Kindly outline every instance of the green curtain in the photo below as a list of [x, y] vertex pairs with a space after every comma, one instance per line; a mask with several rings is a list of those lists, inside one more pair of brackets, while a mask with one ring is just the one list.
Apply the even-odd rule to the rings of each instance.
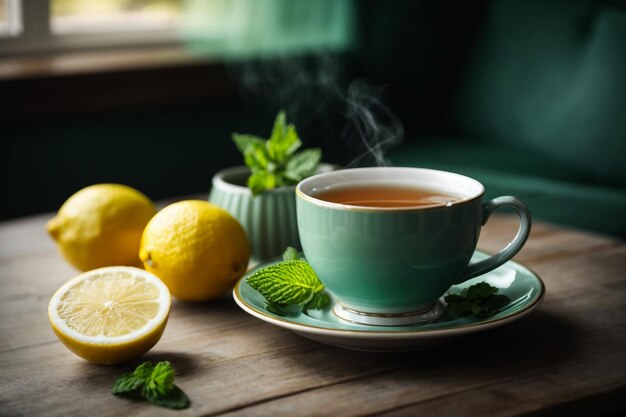
[[350, 48], [354, 39], [355, 7], [354, 0], [186, 0], [184, 6], [184, 22], [181, 35], [192, 52], [223, 58], [241, 58], [303, 53], [321, 50], [335, 52], [340, 52]]

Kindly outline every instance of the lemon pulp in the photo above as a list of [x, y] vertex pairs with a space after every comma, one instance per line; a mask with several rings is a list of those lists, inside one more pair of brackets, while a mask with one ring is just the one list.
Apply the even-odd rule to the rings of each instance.
[[54, 331], [64, 344], [76, 354], [92, 362], [107, 364], [118, 363], [141, 355], [151, 348], [159, 339], [164, 329], [169, 313], [171, 301], [168, 289], [158, 278], [148, 272], [132, 267], [106, 267], [87, 272], [69, 281], [60, 288], [51, 299], [48, 312], [50, 321]]

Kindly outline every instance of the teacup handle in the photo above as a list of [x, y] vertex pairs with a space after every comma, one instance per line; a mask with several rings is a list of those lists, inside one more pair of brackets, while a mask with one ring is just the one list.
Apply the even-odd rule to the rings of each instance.
[[516, 255], [525, 243], [530, 233], [531, 225], [531, 218], [530, 213], [527, 207], [522, 201], [515, 197], [509, 196], [503, 196], [495, 198], [484, 203], [484, 208], [481, 226], [485, 225], [491, 214], [497, 209], [501, 207], [512, 207], [518, 215], [520, 220], [520, 225], [517, 233], [514, 239], [504, 248], [496, 254], [484, 260], [468, 265], [462, 274], [460, 279], [455, 283], [458, 284], [475, 277], [486, 273], [502, 265]]

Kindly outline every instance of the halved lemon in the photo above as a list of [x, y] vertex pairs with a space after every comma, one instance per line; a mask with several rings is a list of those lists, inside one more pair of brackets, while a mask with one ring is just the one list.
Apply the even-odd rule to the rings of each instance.
[[132, 267], [117, 266], [100, 268], [86, 272], [68, 281], [56, 291], [49, 304], [48, 311], [49, 320], [54, 331], [64, 345], [74, 353], [88, 361], [99, 364], [116, 364], [136, 358], [144, 354], [158, 342], [166, 326], [171, 304], [171, 298], [168, 288], [160, 279], [147, 271]]

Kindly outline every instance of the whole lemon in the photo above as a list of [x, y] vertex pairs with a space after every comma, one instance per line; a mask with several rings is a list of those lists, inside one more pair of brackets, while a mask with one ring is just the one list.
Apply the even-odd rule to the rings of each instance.
[[145, 226], [156, 211], [152, 203], [145, 195], [130, 187], [117, 184], [97, 184], [85, 188], [72, 195], [62, 206], [56, 216], [47, 223], [47, 230], [56, 242], [61, 253], [67, 261], [80, 270], [84, 271], [106, 266], [119, 265], [140, 266], [141, 264], [137, 254], [143, 230]]
[[250, 255], [250, 247], [245, 231], [238, 221], [226, 211], [205, 201], [187, 200], [172, 204], [164, 208], [150, 220], [143, 233], [139, 255], [144, 264], [145, 269], [161, 278], [168, 287], [173, 296], [185, 301], [202, 301], [217, 298], [231, 289], [236, 281], [245, 273]]

